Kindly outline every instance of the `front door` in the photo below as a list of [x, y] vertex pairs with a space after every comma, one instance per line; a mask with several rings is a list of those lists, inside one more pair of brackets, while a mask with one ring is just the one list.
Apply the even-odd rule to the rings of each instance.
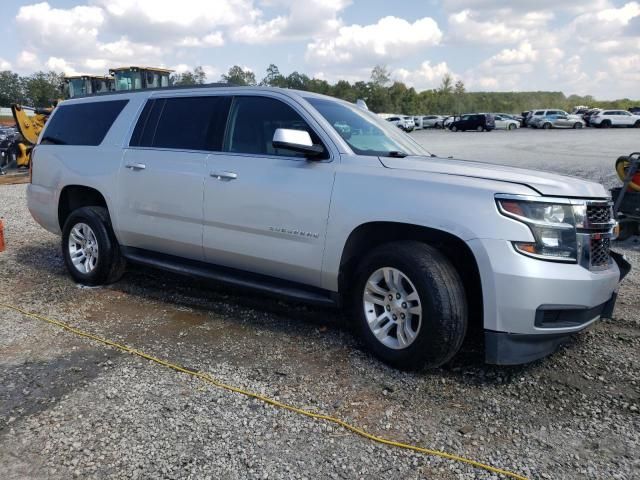
[[314, 143], [322, 143], [304, 118], [304, 113], [296, 106], [283, 100], [265, 96], [240, 96], [233, 99], [222, 153], [213, 153], [207, 160], [207, 174], [204, 187], [204, 233], [203, 238], [205, 257], [211, 263], [313, 285], [319, 286], [327, 220], [336, 164], [330, 157], [310, 160], [294, 152], [273, 147], [272, 140], [275, 129], [280, 128], [310, 131]]

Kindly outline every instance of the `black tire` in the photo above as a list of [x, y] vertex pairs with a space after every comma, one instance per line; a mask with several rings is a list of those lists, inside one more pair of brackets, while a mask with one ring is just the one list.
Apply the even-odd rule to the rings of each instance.
[[509, 124], [507, 128], [507, 130], [510, 130], [508, 131], [515, 129], [515, 125], [513, 124]]
[[633, 127], [636, 128], [640, 128], [640, 120], [638, 120], [634, 123]]
[[[449, 260], [436, 249], [426, 244], [416, 241], [400, 241], [383, 245], [368, 253], [358, 267], [351, 296], [353, 312], [361, 336], [368, 349], [382, 361], [394, 367], [405, 370], [417, 370], [426, 367], [437, 367], [446, 363], [457, 353], [463, 342], [467, 327], [467, 304], [463, 284], [458, 273]], [[394, 349], [385, 345], [375, 337], [368, 323], [363, 302], [363, 297], [367, 282], [372, 274], [378, 270], [387, 267], [398, 269], [410, 280], [419, 296], [423, 310], [422, 323], [413, 342], [403, 349]]]
[[458, 131], [458, 128], [455, 126], [451, 126], [450, 129], [451, 131], [456, 132]]
[[485, 129], [481, 126], [478, 126], [476, 129], [477, 132], [483, 132], [484, 130]]
[[549, 128], [550, 130], [552, 126], [551, 123], [547, 122], [543, 124], [542, 128], [548, 130]]
[[[119, 245], [113, 231], [107, 209], [103, 207], [91, 206], [77, 209], [70, 214], [65, 222], [62, 233], [61, 247], [65, 263], [70, 274], [76, 282], [85, 285], [94, 286], [112, 283], [120, 279], [126, 266], [126, 262], [121, 254]], [[98, 258], [95, 268], [89, 273], [80, 272], [73, 264], [69, 248], [69, 239], [72, 228], [79, 223], [84, 223], [90, 227], [96, 238], [98, 249]]]
[[606, 120], [602, 121], [600, 125], [601, 125], [602, 128], [610, 128], [612, 125], [610, 120]]
[[573, 129], [578, 129], [582, 128], [583, 124], [579, 122], [576, 122], [575, 124], [574, 122]]

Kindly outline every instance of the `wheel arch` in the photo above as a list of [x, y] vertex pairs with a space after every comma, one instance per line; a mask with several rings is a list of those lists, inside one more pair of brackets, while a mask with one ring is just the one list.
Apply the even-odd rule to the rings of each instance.
[[71, 212], [81, 207], [94, 206], [98, 206], [103, 207], [109, 210], [106, 200], [103, 194], [95, 188], [82, 185], [68, 185], [61, 189], [58, 204], [58, 220], [61, 231], [65, 222]]
[[437, 248], [454, 266], [460, 275], [463, 282], [468, 304], [470, 333], [475, 334], [481, 332], [484, 326], [484, 306], [482, 284], [478, 263], [472, 251], [464, 240], [451, 233], [441, 230], [419, 225], [384, 221], [375, 221], [362, 224], [355, 228], [348, 237], [343, 248], [340, 262], [338, 278], [338, 289], [342, 298], [348, 298], [351, 281], [359, 263], [368, 252], [380, 245], [391, 242], [405, 240], [417, 240]]

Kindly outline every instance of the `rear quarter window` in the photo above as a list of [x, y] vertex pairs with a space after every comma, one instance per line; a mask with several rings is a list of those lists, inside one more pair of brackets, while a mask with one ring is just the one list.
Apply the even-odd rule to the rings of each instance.
[[116, 100], [112, 101], [93, 102], [59, 106], [48, 123], [40, 144], [92, 146], [100, 145], [114, 122], [129, 100]]

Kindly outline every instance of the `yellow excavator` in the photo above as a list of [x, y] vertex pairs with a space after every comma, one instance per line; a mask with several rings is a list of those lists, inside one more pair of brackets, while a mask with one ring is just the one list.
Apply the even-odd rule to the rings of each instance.
[[[28, 168], [30, 164], [30, 154], [33, 147], [36, 143], [41, 131], [55, 106], [50, 108], [33, 108], [14, 104], [10, 107], [18, 130], [22, 138], [17, 144], [17, 151], [16, 166], [19, 168]], [[27, 111], [33, 112], [30, 116]]]
[[[170, 86], [170, 76], [173, 70], [153, 67], [128, 66], [109, 69], [109, 76], [101, 76], [81, 75], [65, 77], [62, 87], [65, 98], [70, 98], [114, 91], [122, 91], [155, 88], [161, 88]], [[14, 104], [11, 108], [17, 128], [22, 137], [21, 141], [17, 143], [17, 155], [16, 166], [24, 168], [28, 168], [30, 164], [30, 154], [47, 120], [55, 108], [35, 108]], [[32, 112], [31, 116], [26, 112]]]

